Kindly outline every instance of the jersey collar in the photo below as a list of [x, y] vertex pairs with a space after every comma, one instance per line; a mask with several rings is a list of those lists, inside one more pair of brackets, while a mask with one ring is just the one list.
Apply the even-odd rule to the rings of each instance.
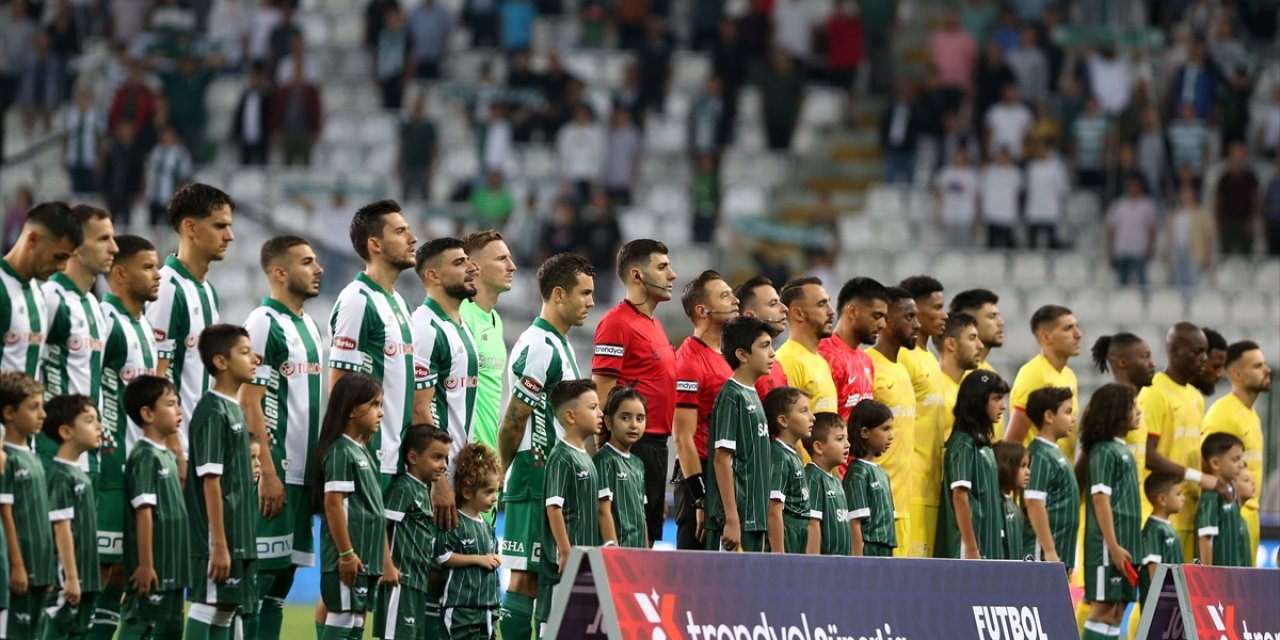
[[458, 513], [461, 517], [465, 517], [475, 522], [484, 522], [484, 519], [480, 517], [474, 517], [467, 514], [460, 509], [459, 508]]
[[142, 442], [144, 442], [158, 449], [167, 450], [167, 447], [161, 443], [152, 440], [144, 436], [139, 439]]
[[620, 305], [624, 305], [632, 311], [635, 315], [643, 318], [651, 322], [651, 323], [656, 321], [656, 314], [652, 316], [647, 315], [640, 310], [634, 303], [624, 298], [620, 304]]
[[77, 284], [73, 281], [63, 272], [56, 272], [50, 276], [49, 281], [58, 283], [68, 290], [73, 291], [83, 297], [85, 296], [85, 292], [80, 289]]
[[302, 316], [297, 315], [282, 302], [270, 297], [265, 297], [262, 301], [262, 305], [284, 314], [295, 319], [300, 319]]
[[1041, 436], [1036, 436], [1035, 440], [1037, 440], [1052, 446], [1056, 447], [1057, 445], [1053, 442]]
[[559, 441], [566, 446], [577, 451], [581, 452], [585, 454], [586, 452], [585, 447], [578, 447], [571, 444], [567, 441], [563, 439]]
[[547, 331], [551, 332], [563, 341], [564, 337], [551, 323], [539, 316], [533, 320], [533, 325]]
[[198, 284], [203, 284], [203, 282], [193, 276], [182, 262], [177, 258], [176, 254], [171, 254], [165, 258], [164, 264], [174, 269], [178, 274], [187, 279]]
[[391, 293], [384, 289], [376, 282], [365, 273], [362, 271], [356, 273], [355, 280], [385, 295], [391, 295]]
[[29, 283], [32, 279], [27, 279], [18, 274], [14, 268], [10, 264], [6, 258], [0, 257], [0, 270], [2, 270], [20, 282]]
[[[403, 474], [420, 484], [426, 487], [430, 488], [431, 484], [424, 481], [406, 470], [407, 471]], [[343, 434], [344, 436], [347, 434]]]
[[785, 448], [789, 452], [793, 455], [796, 455], [798, 458], [798, 454], [793, 447], [785, 442], [780, 435], [779, 437], [774, 439], [777, 443]]
[[870, 460], [862, 458], [858, 458], [860, 459], [856, 459], [856, 462], [862, 463], [868, 465], [872, 467], [878, 467], [878, 464]]
[[[438, 317], [456, 326], [460, 326], [461, 322], [454, 322], [453, 320], [434, 299], [433, 299], [428, 296], [424, 298], [423, 305], [432, 311]], [[459, 307], [459, 314], [461, 310]]]
[[1166, 525], [1170, 525], [1170, 521], [1166, 519], [1153, 515], [1149, 515], [1149, 519]]
[[1127, 446], [1127, 441], [1123, 438], [1117, 437], [1112, 439], [1116, 442]]
[[825, 474], [833, 478], [835, 478], [834, 474], [818, 465], [814, 462], [810, 461], [806, 466], [811, 466], [818, 469]]
[[604, 445], [614, 450], [617, 454], [625, 458], [629, 458], [633, 455], [629, 452], [624, 452], [616, 447], [609, 442]]
[[210, 388], [207, 392], [228, 402], [235, 404], [238, 404], [238, 401], [234, 398], [231, 397], [212, 388]]
[[69, 461], [56, 456], [52, 459], [55, 462], [67, 465], [72, 467], [79, 468], [79, 461]]
[[124, 307], [123, 300], [114, 294], [107, 292], [102, 299], [103, 304], [110, 305], [126, 316], [136, 319], [129, 310]]
[[30, 452], [31, 448], [26, 445], [12, 443], [7, 441], [3, 443], [4, 447]]

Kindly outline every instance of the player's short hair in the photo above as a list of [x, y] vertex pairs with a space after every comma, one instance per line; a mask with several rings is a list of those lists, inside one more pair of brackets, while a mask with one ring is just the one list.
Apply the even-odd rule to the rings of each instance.
[[837, 296], [837, 309], [840, 313], [851, 303], [855, 301], [864, 302], [871, 302], [877, 300], [888, 302], [888, 295], [885, 286], [878, 281], [868, 277], [854, 277], [844, 283]]
[[637, 239], [626, 243], [619, 249], [616, 260], [617, 266], [616, 274], [620, 281], [625, 281], [628, 273], [632, 268], [643, 267], [647, 266], [651, 256], [655, 254], [669, 255], [669, 249], [663, 242], [652, 239]]
[[49, 232], [56, 239], [68, 239], [77, 247], [83, 243], [83, 232], [82, 225], [71, 206], [61, 201], [51, 201], [38, 204], [33, 207], [27, 212], [26, 223], [35, 225]]
[[1234, 343], [1230, 344], [1226, 350], [1226, 358], [1225, 365], [1229, 367], [1241, 359], [1248, 352], [1261, 349], [1256, 342], [1248, 340], [1242, 340]]
[[367, 262], [370, 258], [367, 242], [371, 238], [381, 238], [385, 225], [385, 217], [393, 213], [399, 213], [403, 210], [398, 203], [391, 199], [383, 199], [368, 204], [358, 209], [353, 217], [349, 227], [349, 234], [355, 253], [363, 260]]
[[914, 296], [910, 292], [903, 288], [894, 286], [896, 287], [887, 287], [886, 292], [888, 305], [891, 307], [898, 304], [903, 301], [908, 300], [914, 300]]
[[1116, 349], [1125, 348], [1143, 342], [1143, 339], [1136, 335], [1128, 332], [1122, 332], [1112, 335], [1104, 335], [1099, 337], [1091, 348], [1091, 360], [1100, 373], [1106, 373], [1109, 369], [1109, 358], [1112, 351]]
[[686, 284], [682, 294], [681, 301], [685, 314], [690, 320], [694, 319], [695, 310], [698, 305], [704, 305], [708, 303], [707, 286], [711, 283], [717, 281], [724, 281], [723, 275], [714, 270], [705, 270], [693, 280]]
[[549, 399], [554, 415], [559, 416], [564, 408], [575, 401], [588, 391], [596, 391], [597, 387], [593, 380], [588, 378], [563, 381], [554, 386], [551, 390]]
[[44, 405], [46, 416], [42, 426], [42, 433], [60, 446], [64, 440], [60, 432], [60, 426], [71, 426], [85, 409], [92, 408], [96, 410], [96, 406], [92, 399], [87, 396], [79, 394], [69, 394], [50, 398]]
[[1072, 389], [1065, 387], [1044, 387], [1031, 392], [1026, 403], [1025, 412], [1032, 424], [1038, 428], [1043, 427], [1044, 414], [1049, 411], [1057, 414], [1063, 403], [1071, 400], [1073, 396]]
[[785, 283], [779, 293], [780, 300], [784, 306], [789, 308], [796, 302], [804, 297], [804, 287], [811, 285], [816, 285], [821, 286], [823, 283], [819, 277], [806, 277], [794, 278]]
[[119, 264], [132, 258], [139, 253], [147, 251], [156, 251], [154, 244], [149, 240], [140, 236], [127, 234], [115, 236], [115, 241], [118, 249], [114, 259], [115, 264]]
[[175, 385], [166, 378], [152, 375], [143, 375], [136, 378], [126, 386], [124, 393], [124, 404], [127, 415], [136, 425], [145, 426], [141, 411], [144, 407], [154, 410], [159, 399], [167, 392], [178, 393]]
[[584, 257], [579, 254], [567, 252], [555, 255], [549, 258], [539, 267], [536, 278], [540, 294], [543, 300], [550, 300], [555, 288], [559, 288], [569, 293], [575, 287], [579, 274], [594, 278], [595, 274], [594, 266]]
[[214, 360], [216, 356], [230, 358], [233, 347], [241, 337], [248, 338], [249, 334], [244, 327], [237, 325], [222, 323], [208, 326], [202, 331], [198, 341], [198, 350], [202, 363], [211, 377], [216, 371]]
[[453, 442], [449, 433], [435, 426], [423, 423], [416, 423], [409, 426], [401, 437], [401, 465], [407, 467], [408, 463], [408, 453], [413, 452], [420, 453], [426, 450], [431, 443], [440, 442], [449, 445]]
[[780, 422], [781, 416], [785, 415], [796, 403], [802, 400], [808, 401], [808, 395], [800, 389], [788, 386], [780, 386], [769, 391], [763, 400], [764, 410], [770, 436], [775, 437], [783, 431]]
[[941, 282], [929, 275], [916, 275], [903, 279], [898, 286], [908, 291], [914, 299], [918, 300], [930, 296], [935, 293], [943, 292], [944, 288]]
[[762, 335], [768, 335], [772, 337], [765, 322], [755, 317], [741, 316], [730, 319], [723, 328], [721, 342], [721, 353], [731, 368], [735, 370], [743, 364], [735, 352], [740, 349], [750, 353], [757, 338]]
[[990, 290], [979, 288], [961, 291], [952, 298], [949, 308], [950, 315], [960, 312], [966, 312], [976, 316], [980, 308], [987, 304], [997, 305], [999, 301], [999, 296]]
[[1050, 323], [1056, 323], [1061, 317], [1072, 314], [1071, 310], [1065, 306], [1049, 304], [1039, 307], [1033, 314], [1030, 321], [1030, 326], [1033, 334], [1037, 333]]
[[499, 231], [495, 229], [484, 229], [472, 233], [468, 235], [463, 239], [464, 245], [464, 250], [468, 255], [472, 255], [478, 252], [491, 243], [501, 241], [505, 241], [503, 234]]
[[1144, 482], [1143, 487], [1144, 493], [1150, 503], [1154, 504], [1158, 496], [1168, 493], [1175, 487], [1179, 486], [1183, 481], [1183, 476], [1171, 473], [1160, 473], [1151, 473]]
[[44, 386], [40, 383], [22, 373], [13, 371], [0, 372], [0, 409], [18, 406], [28, 398], [32, 396], [42, 396], [44, 392]]
[[457, 249], [463, 249], [465, 253], [465, 244], [463, 240], [451, 237], [440, 237], [431, 240], [419, 246], [416, 252], [416, 272], [421, 274], [430, 262], [448, 250]]
[[272, 264], [278, 259], [282, 257], [291, 249], [297, 246], [309, 246], [309, 242], [303, 238], [295, 235], [281, 235], [266, 240], [263, 244], [260, 251], [260, 266], [264, 272], [269, 272]]
[[105, 209], [87, 204], [76, 204], [71, 208], [78, 222], [82, 227], [93, 220], [112, 219], [111, 213]]
[[1206, 337], [1208, 349], [1208, 351], [1226, 351], [1229, 345], [1225, 337], [1214, 329], [1202, 327], [1202, 330]]
[[234, 209], [234, 202], [228, 194], [217, 188], [206, 184], [198, 183], [190, 183], [180, 188], [171, 198], [167, 206], [167, 213], [172, 227], [175, 231], [179, 231], [182, 221], [187, 219], [200, 220], [211, 216], [215, 210], [223, 206]]
[[1201, 446], [1201, 451], [1202, 457], [1205, 462], [1223, 456], [1233, 448], [1238, 446], [1243, 449], [1244, 445], [1242, 440], [1238, 437], [1232, 434], [1223, 432], [1217, 432], [1208, 435], [1204, 439]]
[[757, 275], [740, 284], [734, 291], [735, 296], [739, 301], [740, 308], [744, 308], [754, 303], [757, 296], [756, 289], [763, 286], [774, 286], [772, 280], [765, 276], [761, 275]]
[[810, 435], [802, 440], [804, 448], [812, 457], [816, 454], [814, 445], [819, 441], [825, 443], [834, 431], [847, 430], [847, 424], [837, 413], [824, 412], [815, 414], [813, 426]]
[[941, 351], [942, 342], [949, 338], [958, 339], [967, 328], [977, 326], [977, 319], [972, 315], [965, 312], [954, 312], [948, 314], [942, 334], [935, 338], [935, 343]]
[[873, 399], [864, 399], [857, 403], [851, 411], [848, 424], [851, 453], [854, 457], [865, 458], [868, 454], [867, 440], [860, 435], [863, 428], [873, 429], [893, 419], [892, 410], [885, 404]]

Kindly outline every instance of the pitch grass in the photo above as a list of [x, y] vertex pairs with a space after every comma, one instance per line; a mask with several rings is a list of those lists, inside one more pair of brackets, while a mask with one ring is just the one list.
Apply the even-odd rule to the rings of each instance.
[[[314, 606], [304, 605], [285, 605], [283, 621], [280, 636], [281, 640], [316, 640], [316, 632], [314, 622]], [[372, 639], [372, 614], [370, 614], [366, 623], [366, 629], [364, 637], [368, 639]]]

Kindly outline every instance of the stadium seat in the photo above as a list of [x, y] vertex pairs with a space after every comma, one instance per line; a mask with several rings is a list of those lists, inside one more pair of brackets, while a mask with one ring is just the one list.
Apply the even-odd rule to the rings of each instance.
[[725, 217], [731, 219], [749, 217], [761, 217], [767, 212], [767, 196], [764, 190], [750, 184], [730, 184], [726, 190], [722, 206]]
[[645, 195], [643, 203], [649, 209], [663, 217], [671, 216], [683, 213], [687, 214], [689, 210], [689, 195], [684, 189], [662, 184], [656, 184], [651, 186]]
[[249, 169], [240, 169], [231, 174], [227, 182], [227, 187], [229, 191], [246, 200], [257, 200], [268, 196], [269, 187], [266, 173], [262, 169], [251, 168]]
[[673, 56], [671, 84], [673, 88], [679, 88], [696, 91], [701, 90], [710, 74], [711, 68], [710, 62], [705, 54], [690, 52], [678, 52]]
[[838, 224], [839, 244], [842, 251], [856, 251], [863, 248], [878, 247], [878, 232], [875, 221], [867, 215], [861, 214], [843, 217]]
[[843, 115], [845, 100], [844, 93], [836, 89], [828, 87], [815, 86], [806, 90], [800, 118], [800, 127], [825, 127], [837, 124]]
[[1207, 289], [1201, 289], [1189, 309], [1186, 317], [1192, 321], [1202, 326], [1217, 327], [1224, 327], [1229, 321], [1229, 302], [1227, 294], [1219, 290]]
[[[1255, 325], [1262, 325], [1275, 322], [1280, 319], [1272, 318], [1269, 302], [1269, 296], [1259, 291], [1237, 294], [1233, 299], [1230, 310], [1229, 316], [1232, 323]], [[1277, 295], [1274, 291], [1271, 296]]]
[[360, 131], [359, 135], [361, 142], [367, 145], [393, 145], [398, 144], [399, 136], [397, 120], [394, 115], [383, 112], [364, 114], [361, 118]]
[[1148, 303], [1148, 316], [1151, 322], [1164, 325], [1169, 325], [1180, 319], [1188, 316], [1186, 300], [1180, 290], [1168, 288], [1155, 289], [1150, 295]]
[[348, 50], [353, 58], [358, 57], [363, 57], [362, 43], [363, 39], [363, 21], [358, 19], [337, 20], [332, 26], [332, 37], [329, 42], [337, 48]]
[[619, 214], [619, 224], [624, 242], [640, 238], [649, 238], [658, 237], [659, 231], [656, 217], [649, 211], [634, 208]]
[[675, 153], [684, 151], [686, 142], [684, 121], [668, 117], [651, 117], [649, 124], [646, 142], [648, 148], [658, 152]]
[[[1028, 288], [1022, 292], [1021, 298], [1023, 302], [1023, 313], [1012, 317], [1020, 317], [1029, 319], [1036, 310], [1045, 305], [1062, 305], [1070, 299], [1066, 290], [1059, 286], [1045, 284]], [[991, 282], [990, 278], [979, 272], [975, 275], [981, 282]]]
[[1134, 288], [1122, 288], [1108, 293], [1104, 290], [1099, 290], [1097, 295], [1106, 297], [1109, 311], [1109, 317], [1113, 322], [1122, 323], [1138, 323], [1145, 322], [1148, 316], [1146, 302], [1141, 292]]
[[1253, 279], [1253, 268], [1248, 259], [1237, 257], [1223, 257], [1214, 269], [1212, 282], [1218, 290], [1237, 291], [1247, 291], [1252, 287]]
[[296, 24], [303, 34], [305, 41], [313, 43], [322, 43], [330, 41], [330, 26], [328, 16], [323, 13], [302, 11], [296, 14]]
[[1019, 252], [1011, 255], [1008, 264], [1008, 275], [1007, 280], [1017, 285], [1032, 285], [1053, 282], [1054, 278], [1050, 278], [1047, 260], [1045, 254], [1036, 252]]
[[882, 246], [909, 246], [913, 240], [913, 233], [912, 226], [908, 221], [894, 218], [886, 218], [878, 221], [877, 240]]
[[[882, 254], [881, 267], [877, 272], [884, 275], [874, 276], [887, 286], [898, 282], [910, 276], [931, 273], [944, 274], [948, 272], [937, 268], [936, 262], [931, 270], [929, 256], [921, 252], [896, 253]], [[892, 273], [892, 277], [885, 276]]]
[[944, 280], [954, 279], [970, 281], [975, 279], [972, 259], [974, 254], [969, 252], [961, 251], [942, 251], [937, 254], [931, 270]]
[[[1114, 324], [1111, 318], [1107, 301], [1107, 296], [1092, 287], [1084, 287], [1076, 290], [1073, 295], [1068, 298], [1066, 304], [1073, 312], [1085, 328], [1088, 335], [1103, 335], [1096, 327], [1105, 325]], [[1022, 317], [1029, 317], [1035, 308], [1026, 308]]]
[[1274, 258], [1269, 258], [1260, 263], [1254, 272], [1254, 288], [1258, 290], [1274, 293], [1280, 293], [1280, 259]]
[[223, 75], [215, 78], [210, 84], [206, 93], [205, 103], [207, 110], [211, 114], [223, 111], [233, 111], [238, 103], [245, 84], [242, 78], [235, 76]]
[[1052, 254], [1053, 280], [1063, 286], [1079, 286], [1092, 283], [1094, 279], [1093, 274], [1094, 266], [1090, 257], [1076, 253], [1059, 252]]

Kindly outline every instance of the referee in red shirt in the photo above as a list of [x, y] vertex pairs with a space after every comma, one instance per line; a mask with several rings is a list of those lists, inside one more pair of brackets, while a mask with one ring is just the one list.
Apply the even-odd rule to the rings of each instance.
[[[776, 341], [784, 331], [787, 325], [787, 309], [781, 302], [778, 292], [770, 279], [762, 275], [758, 275], [737, 286], [735, 292], [738, 302], [740, 314], [745, 317], [755, 317], [765, 322], [772, 338]], [[772, 389], [790, 385], [780, 362], [776, 359], [772, 362], [770, 373], [760, 377], [757, 381], [755, 387], [760, 398], [765, 398]]]
[[672, 298], [676, 275], [671, 266], [666, 245], [656, 240], [638, 239], [627, 243], [618, 251], [617, 274], [625, 288], [626, 298], [606, 313], [596, 327], [592, 374], [602, 401], [617, 383], [632, 386], [646, 399], [648, 411], [645, 435], [631, 449], [643, 461], [645, 469], [646, 516], [650, 544], [662, 539], [665, 504], [665, 484], [668, 455], [668, 440], [671, 435], [675, 408], [676, 380], [675, 353], [661, 323], [654, 315], [657, 305]]
[[731, 287], [717, 271], [707, 270], [684, 288], [681, 301], [685, 312], [693, 326], [693, 333], [676, 352], [677, 377], [674, 440], [678, 464], [673, 477], [678, 549], [700, 550], [705, 548], [698, 535], [705, 484], [703, 474], [710, 471], [707, 465], [710, 415], [717, 395], [733, 372], [721, 352], [721, 337], [724, 324], [730, 319], [739, 316], [738, 301]]

